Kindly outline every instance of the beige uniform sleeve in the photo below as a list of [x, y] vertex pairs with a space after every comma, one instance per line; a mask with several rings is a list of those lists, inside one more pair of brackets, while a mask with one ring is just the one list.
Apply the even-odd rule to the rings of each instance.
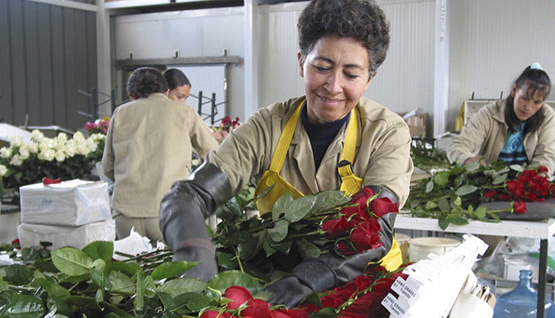
[[530, 161], [530, 166], [537, 167], [541, 165], [547, 168], [549, 174], [553, 174], [555, 167], [555, 113], [548, 104], [542, 106], [546, 108], [544, 112], [544, 121], [538, 132], [538, 139], [537, 146], [534, 152], [534, 156]]
[[453, 138], [452, 142], [447, 152], [448, 158], [451, 163], [459, 162], [461, 165], [468, 159], [478, 154], [478, 152], [488, 136], [488, 132], [494, 123], [493, 122], [492, 115], [487, 107], [483, 107], [479, 112], [474, 115], [466, 126], [464, 126], [460, 134]]
[[189, 128], [189, 136], [193, 149], [203, 158], [207, 155], [209, 151], [216, 149], [219, 145], [215, 138], [213, 136], [209, 127], [195, 111], [191, 111], [191, 124]]
[[117, 118], [116, 112], [114, 112], [110, 121], [109, 128], [108, 126], [105, 142], [102, 160], [101, 163], [104, 175], [113, 181], [115, 180], [114, 175], [114, 163], [113, 138], [113, 127]]
[[363, 185], [374, 185], [383, 187], [389, 190], [397, 196], [399, 200], [399, 206], [402, 207], [408, 198], [409, 192], [410, 178], [414, 169], [410, 153], [410, 147], [412, 139], [407, 125], [401, 120], [388, 128], [378, 136], [363, 136], [362, 143], [372, 138], [372, 154], [369, 159], [367, 169], [364, 176]]

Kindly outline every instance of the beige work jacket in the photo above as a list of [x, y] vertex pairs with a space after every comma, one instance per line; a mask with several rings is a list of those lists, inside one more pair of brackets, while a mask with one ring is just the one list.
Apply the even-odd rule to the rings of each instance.
[[[468, 124], [464, 127], [459, 135], [454, 138], [448, 150], [448, 157], [451, 162], [456, 162], [463, 163], [469, 158], [479, 154], [483, 156], [488, 162], [496, 162], [500, 153], [508, 137], [508, 126], [505, 122], [505, 118], [504, 113], [506, 100], [500, 100], [484, 106], [473, 116]], [[553, 173], [555, 166], [555, 112], [550, 105], [544, 104], [543, 108], [544, 116], [544, 120], [541, 126], [534, 132], [527, 134], [524, 139], [524, 147], [531, 167], [536, 167], [542, 165], [548, 168], [549, 174]]]
[[171, 186], [175, 181], [187, 179], [191, 171], [191, 163], [193, 150], [203, 157], [211, 150], [218, 147], [218, 143], [213, 137], [209, 128], [191, 106], [171, 100], [161, 93], [155, 93], [146, 98], [136, 100], [118, 107], [114, 112], [109, 125], [102, 162], [103, 170], [107, 177], [114, 181], [114, 187], [112, 207], [128, 217], [158, 217], [162, 196], [169, 192]]
[[[357, 109], [360, 121], [353, 169], [356, 176], [363, 178], [363, 185], [377, 185], [388, 189], [398, 196], [401, 207], [408, 197], [410, 177], [414, 167], [410, 156], [410, 147], [411, 139], [407, 125], [400, 117], [383, 106], [366, 98], [362, 98]], [[256, 112], [248, 121], [237, 128], [228, 136], [217, 150], [209, 154], [208, 160], [220, 168], [229, 178], [233, 190], [236, 194], [251, 180], [256, 184], [261, 176], [269, 167], [283, 128], [296, 107], [304, 102], [304, 97], [291, 99], [282, 103], [275, 103]], [[305, 195], [312, 194], [325, 190], [339, 189], [341, 180], [337, 172], [348, 122], [340, 130], [330, 145], [317, 171], [316, 170], [309, 138], [300, 117], [280, 175]]]

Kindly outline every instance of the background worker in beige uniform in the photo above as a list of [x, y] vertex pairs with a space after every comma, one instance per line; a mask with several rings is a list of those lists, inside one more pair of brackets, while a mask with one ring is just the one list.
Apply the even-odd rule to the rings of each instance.
[[128, 236], [132, 227], [140, 234], [154, 240], [162, 241], [163, 237], [159, 227], [159, 215], [160, 201], [175, 181], [185, 179], [190, 175], [193, 150], [203, 157], [211, 150], [217, 148], [218, 144], [212, 136], [209, 128], [192, 108], [180, 102], [172, 101], [165, 96], [168, 86], [162, 74], [154, 68], [139, 68], [132, 73], [127, 84], [127, 91], [132, 101], [116, 108], [112, 116], [107, 133], [102, 162], [104, 174], [114, 182], [114, 188], [112, 204], [117, 236], [120, 239]]
[[[299, 74], [303, 78], [306, 95], [271, 105], [260, 110], [228, 136], [216, 151], [210, 153], [205, 163], [188, 180], [177, 182], [161, 204], [160, 226], [167, 242], [175, 252], [174, 260], [200, 261], [204, 262], [185, 274], [209, 281], [218, 270], [213, 254], [214, 248], [204, 227], [200, 226], [219, 204], [242, 189], [249, 181], [256, 180], [258, 194], [274, 186], [268, 195], [261, 198], [257, 204], [262, 212], [267, 212], [276, 197], [287, 191], [296, 197], [331, 189], [341, 189], [352, 195], [366, 185], [397, 202], [402, 206], [408, 196], [410, 176], [413, 170], [410, 154], [411, 139], [407, 125], [399, 116], [377, 103], [363, 97], [385, 57], [389, 42], [389, 28], [383, 12], [374, 2], [361, 0], [316, 0], [309, 3], [300, 16], [298, 24], [300, 50], [298, 54]], [[273, 295], [269, 302], [294, 306], [312, 292], [326, 290], [353, 279], [365, 270], [368, 262], [381, 260], [393, 246], [393, 226], [396, 213], [388, 213], [380, 219], [382, 247], [346, 258], [330, 255], [317, 259], [307, 259], [293, 270], [290, 275], [266, 287]]]
[[545, 103], [551, 89], [551, 82], [549, 77], [537, 62], [523, 69], [524, 70], [512, 85], [510, 94], [506, 99], [493, 102], [484, 106], [472, 117], [470, 121], [454, 139], [448, 151], [449, 161], [464, 164], [468, 164], [481, 160], [492, 162], [499, 161], [504, 161], [508, 164], [528, 164], [532, 167], [545, 166], [550, 174], [554, 173], [555, 165], [555, 110]]

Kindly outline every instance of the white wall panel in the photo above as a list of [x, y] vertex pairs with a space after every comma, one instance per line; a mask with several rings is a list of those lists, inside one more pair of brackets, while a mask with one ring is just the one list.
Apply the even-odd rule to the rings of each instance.
[[555, 77], [555, 1], [549, 0], [457, 0], [451, 2], [452, 8], [450, 17], [451, 34], [449, 104], [449, 127], [454, 128], [454, 119], [457, 115], [464, 100], [471, 98], [472, 92], [475, 92], [475, 98], [499, 98], [502, 91], [505, 98], [510, 91], [511, 84], [526, 66], [534, 62], [540, 62], [553, 81]]
[[268, 6], [264, 6], [260, 13], [261, 36], [260, 37], [260, 73], [259, 98], [260, 104], [258, 108], [266, 106], [273, 102], [286, 100], [292, 97], [304, 95], [303, 82], [299, 72], [299, 68], [297, 60], [298, 44], [297, 29], [296, 27], [299, 14], [307, 3], [297, 3], [295, 4], [287, 4]]
[[[198, 57], [223, 56], [226, 48], [229, 55], [244, 56], [243, 33], [243, 8], [223, 8], [219, 9], [170, 12], [119, 16], [115, 18], [114, 26], [114, 48], [116, 60], [124, 60], [128, 58], [131, 51], [134, 59], [157, 59], [174, 57], [176, 49], [181, 57]], [[238, 116], [243, 106], [243, 91], [244, 71], [242, 66], [228, 65], [228, 98], [227, 111], [230, 116]], [[193, 91], [196, 95], [195, 83], [193, 82]]]
[[378, 69], [378, 73], [366, 95], [370, 98], [379, 102], [396, 112], [406, 112], [419, 107], [432, 115], [433, 109], [434, 85], [433, 79], [434, 69], [434, 34], [435, 12], [435, 1], [384, 1], [379, 2], [390, 23], [390, 45], [387, 57], [382, 66]]

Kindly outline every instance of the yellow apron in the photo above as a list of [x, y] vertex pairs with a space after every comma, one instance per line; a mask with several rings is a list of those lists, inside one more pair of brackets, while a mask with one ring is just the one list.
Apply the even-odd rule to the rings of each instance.
[[[304, 103], [301, 103], [287, 122], [280, 137], [274, 156], [272, 159], [269, 170], [265, 171], [259, 182], [255, 191], [255, 197], [258, 197], [261, 193], [265, 193], [257, 199], [256, 203], [260, 213], [266, 213], [272, 211], [275, 202], [288, 191], [295, 199], [305, 195], [280, 176], [280, 172], [282, 167], [296, 127]], [[352, 165], [355, 153], [358, 125], [358, 114], [354, 108], [351, 112], [351, 117], [347, 129], [343, 152], [341, 154], [338, 172], [342, 180], [340, 190], [351, 196], [361, 190], [362, 186], [362, 179], [353, 174]], [[393, 239], [391, 250], [380, 260], [382, 266], [391, 271], [397, 269], [402, 263], [401, 251], [395, 239]]]

